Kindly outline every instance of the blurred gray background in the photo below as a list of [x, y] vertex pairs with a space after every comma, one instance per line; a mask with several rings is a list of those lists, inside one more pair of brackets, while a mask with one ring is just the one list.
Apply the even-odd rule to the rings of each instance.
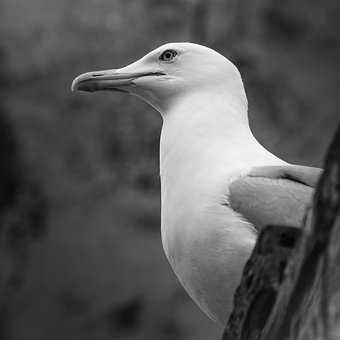
[[190, 41], [210, 46], [231, 59], [241, 70], [249, 100], [249, 114], [254, 134], [270, 151], [291, 162], [320, 166], [329, 142], [339, 121], [340, 47], [339, 1], [275, 0], [137, 0], [2, 0], [0, 4], [0, 200], [0, 339], [27, 340], [190, 339], [218, 339], [222, 330], [203, 315], [185, 293], [172, 272], [163, 254], [160, 237], [160, 193], [158, 159], [158, 147], [161, 119], [155, 111], [137, 99], [114, 93], [79, 94], [70, 92], [71, 81], [77, 74], [91, 70], [120, 67], [133, 61], [161, 44], [172, 41]]

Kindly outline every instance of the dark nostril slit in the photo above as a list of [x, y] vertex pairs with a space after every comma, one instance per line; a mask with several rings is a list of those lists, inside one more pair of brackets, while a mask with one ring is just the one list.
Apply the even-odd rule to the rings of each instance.
[[92, 75], [94, 76], [92, 77], [98, 77], [102, 76], [102, 73], [97, 73]]

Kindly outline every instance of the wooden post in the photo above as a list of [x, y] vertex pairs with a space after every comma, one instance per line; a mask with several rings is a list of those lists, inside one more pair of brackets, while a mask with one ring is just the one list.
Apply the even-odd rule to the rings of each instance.
[[301, 340], [305, 339], [332, 340], [340, 339], [340, 128], [339, 128], [329, 149], [325, 163], [325, 170], [316, 189], [312, 207], [308, 213], [301, 229], [274, 226], [265, 228], [258, 238], [257, 244], [250, 259], [245, 267], [241, 283], [235, 295], [234, 304], [234, 310], [229, 320], [222, 340]]

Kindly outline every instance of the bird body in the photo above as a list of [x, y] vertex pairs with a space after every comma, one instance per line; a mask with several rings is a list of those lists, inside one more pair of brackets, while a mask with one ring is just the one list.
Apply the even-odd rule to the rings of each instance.
[[227, 59], [207, 47], [188, 43], [171, 43], [160, 47], [136, 62], [121, 69], [86, 73], [76, 78], [73, 83], [73, 89], [92, 91], [112, 89], [130, 93], [143, 99], [159, 111], [163, 118], [160, 147], [161, 201], [162, 205], [161, 224], [162, 241], [165, 253], [174, 271], [182, 284], [192, 298], [209, 317], [224, 325], [233, 307], [233, 295], [239, 283], [244, 266], [255, 244], [259, 229], [270, 223], [299, 225], [313, 192], [310, 184], [320, 173], [319, 169], [291, 166], [268, 151], [255, 139], [249, 127], [247, 111], [247, 100], [240, 74], [235, 66]]
[[162, 202], [162, 240], [164, 249], [171, 266], [188, 293], [211, 318], [223, 323], [230, 312], [233, 296], [229, 293], [235, 290], [239, 282], [243, 267], [256, 241], [256, 229], [228, 205], [229, 197], [229, 185], [236, 179], [246, 175], [252, 167], [268, 165], [281, 165], [285, 163], [265, 150], [254, 138], [245, 120], [247, 111], [242, 118], [239, 112], [221, 97], [212, 101], [216, 104], [211, 106], [204, 93], [198, 93], [195, 98], [186, 98], [188, 104], [182, 103], [172, 112], [164, 116], [160, 145], [161, 196]]

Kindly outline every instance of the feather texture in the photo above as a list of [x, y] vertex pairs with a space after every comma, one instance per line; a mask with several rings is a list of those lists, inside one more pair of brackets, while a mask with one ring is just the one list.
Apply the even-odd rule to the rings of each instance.
[[322, 171], [322, 169], [303, 166], [286, 165], [288, 166], [265, 166], [253, 168], [248, 175], [232, 182], [230, 186], [230, 194], [229, 199], [231, 207], [237, 212], [254, 225], [257, 230], [260, 230], [267, 225], [284, 225], [296, 227], [300, 227], [304, 217], [307, 208], [310, 204], [313, 196], [315, 186]]

